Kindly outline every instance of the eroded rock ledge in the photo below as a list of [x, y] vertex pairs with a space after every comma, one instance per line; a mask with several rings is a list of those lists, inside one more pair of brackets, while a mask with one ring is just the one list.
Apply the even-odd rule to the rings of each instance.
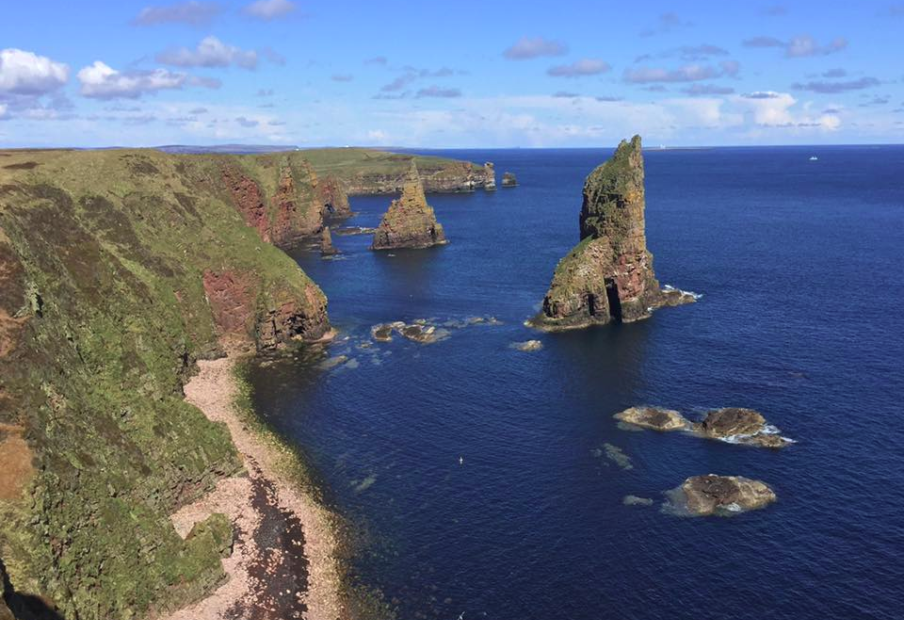
[[584, 186], [580, 225], [581, 242], [558, 264], [540, 314], [532, 320], [531, 325], [550, 330], [576, 328], [615, 321], [630, 322], [649, 317], [653, 309], [667, 305], [677, 305], [694, 301], [695, 296], [672, 289], [663, 291], [654, 275], [652, 257], [646, 246], [645, 228], [644, 168], [640, 136], [635, 136], [630, 142], [622, 141], [612, 158], [594, 170], [587, 178]]

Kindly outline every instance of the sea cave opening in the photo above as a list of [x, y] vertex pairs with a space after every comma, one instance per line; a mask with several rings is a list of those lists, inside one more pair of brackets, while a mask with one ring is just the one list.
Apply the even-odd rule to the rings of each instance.
[[611, 278], [605, 279], [606, 292], [608, 301], [610, 318], [615, 321], [622, 321], [622, 310], [619, 295], [618, 286], [615, 280]]

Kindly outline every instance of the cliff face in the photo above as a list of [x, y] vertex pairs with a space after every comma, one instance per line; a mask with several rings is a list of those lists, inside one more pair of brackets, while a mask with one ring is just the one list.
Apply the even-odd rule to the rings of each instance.
[[652, 257], [646, 246], [645, 227], [644, 169], [640, 136], [635, 136], [630, 142], [622, 141], [612, 158], [594, 170], [585, 181], [580, 222], [581, 241], [558, 265], [543, 304], [543, 310], [533, 322], [538, 326], [555, 329], [607, 323], [611, 321], [631, 322], [648, 317], [652, 309], [662, 305], [673, 305], [693, 300], [690, 296], [663, 294], [653, 272]]
[[218, 478], [236, 471], [239, 464], [227, 433], [182, 400], [182, 386], [199, 358], [217, 355], [221, 338], [245, 341], [267, 349], [295, 339], [318, 339], [329, 330], [325, 297], [288, 256], [261, 240], [267, 235], [283, 239], [273, 207], [297, 200], [299, 166], [269, 156], [260, 161], [208, 156], [174, 156], [153, 151], [35, 152], [0, 152], [0, 471], [15, 465], [22, 473], [9, 482], [0, 475], [0, 558], [17, 593], [43, 596], [59, 606], [64, 617], [88, 619], [126, 618], [182, 604], [207, 592], [223, 578], [218, 550], [201, 538], [180, 539], [168, 519], [170, 513], [207, 491]]
[[408, 181], [404, 186], [401, 197], [393, 201], [374, 234], [372, 249], [379, 250], [402, 248], [423, 248], [446, 243], [443, 227], [436, 220], [434, 211], [427, 203], [423, 188], [418, 178], [416, 166], [413, 168]]
[[318, 198], [322, 208], [322, 215], [324, 220], [349, 218], [353, 215], [345, 187], [339, 179], [328, 175], [322, 177], [318, 180], [316, 189]]
[[291, 247], [304, 237], [319, 233], [323, 226], [324, 212], [328, 210], [325, 200], [335, 201], [342, 208], [348, 209], [347, 197], [343, 208], [341, 192], [336, 191], [334, 198], [329, 188], [323, 190], [310, 164], [296, 153], [253, 156], [206, 156], [198, 161], [217, 161], [220, 166], [223, 183], [231, 194], [233, 206], [243, 217], [247, 225], [257, 230], [261, 239], [283, 248]]

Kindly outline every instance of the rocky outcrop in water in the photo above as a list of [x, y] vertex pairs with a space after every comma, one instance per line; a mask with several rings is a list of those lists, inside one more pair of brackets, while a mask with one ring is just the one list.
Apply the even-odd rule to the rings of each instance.
[[333, 256], [339, 254], [339, 250], [333, 246], [330, 227], [326, 225], [321, 232], [320, 250], [321, 256], [326, 257]]
[[510, 172], [504, 172], [502, 180], [502, 188], [510, 188], [515, 187], [518, 185], [516, 177], [514, 173]]
[[776, 495], [770, 487], [761, 481], [735, 476], [707, 475], [689, 477], [681, 486], [670, 493], [671, 508], [677, 512], [694, 516], [729, 515], [762, 508], [776, 501]]
[[427, 204], [425, 195], [417, 174], [417, 169], [413, 166], [408, 182], [404, 186], [400, 198], [393, 200], [375, 233], [372, 246], [372, 250], [386, 250], [404, 248], [420, 249], [447, 243], [443, 228], [437, 221], [433, 209]]
[[497, 188], [495, 174], [495, 168], [493, 162], [486, 162], [484, 165], [484, 189], [487, 191], [495, 191]]
[[689, 429], [690, 423], [677, 411], [656, 407], [631, 407], [614, 415], [617, 420], [640, 427], [663, 432]]
[[756, 410], [741, 408], [723, 408], [710, 411], [702, 422], [693, 425], [695, 431], [706, 438], [717, 439], [729, 442], [771, 448], [784, 448], [792, 442], [781, 436], [777, 428], [769, 426], [765, 418]]
[[[654, 274], [651, 255], [646, 246], [645, 222], [644, 168], [640, 136], [635, 136], [630, 142], [622, 141], [612, 158], [593, 171], [585, 181], [580, 219], [580, 243], [558, 264], [550, 287], [544, 300], [542, 312], [532, 321], [535, 326], [548, 329], [567, 329], [617, 321], [630, 322], [647, 318], [653, 309], [667, 303]], [[693, 301], [692, 296], [668, 295], [668, 305]]]

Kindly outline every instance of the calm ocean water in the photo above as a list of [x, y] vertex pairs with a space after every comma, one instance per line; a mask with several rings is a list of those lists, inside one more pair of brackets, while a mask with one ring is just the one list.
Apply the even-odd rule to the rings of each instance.
[[[537, 334], [521, 324], [538, 309], [558, 259], [577, 243], [582, 181], [612, 150], [525, 150], [444, 152], [517, 173], [521, 187], [490, 194], [428, 196], [452, 243], [432, 250], [376, 254], [368, 251], [369, 237], [333, 237], [344, 259], [324, 261], [315, 253], [298, 252], [297, 260], [329, 295], [331, 319], [347, 338], [332, 345], [330, 355], [346, 354], [354, 363], [328, 371], [289, 361], [254, 370], [255, 403], [271, 424], [305, 449], [337, 508], [355, 524], [365, 541], [356, 568], [361, 579], [397, 602], [398, 618], [531, 619], [887, 619], [904, 617], [904, 311], [904, 147], [788, 147], [646, 152], [648, 243], [660, 281], [705, 295], [696, 305], [658, 311], [650, 321], [561, 334]], [[694, 417], [710, 407], [753, 406], [798, 443], [779, 453], [680, 436], [620, 430], [612, 414], [641, 402], [677, 408]], [[736, 474], [765, 480], [780, 497], [770, 508], [730, 518], [688, 519], [661, 513], [662, 494], [693, 474]], [[372, 324], [396, 320], [460, 320], [472, 316], [495, 316], [504, 324], [453, 329], [448, 340], [427, 346], [400, 340], [364, 348]], [[354, 225], [376, 226], [389, 198], [353, 198]], [[620, 447], [634, 463], [627, 471], [605, 457], [605, 443]], [[527, 354], [510, 349], [511, 342], [541, 339], [545, 349]], [[653, 507], [622, 505], [627, 493], [657, 500]]]

